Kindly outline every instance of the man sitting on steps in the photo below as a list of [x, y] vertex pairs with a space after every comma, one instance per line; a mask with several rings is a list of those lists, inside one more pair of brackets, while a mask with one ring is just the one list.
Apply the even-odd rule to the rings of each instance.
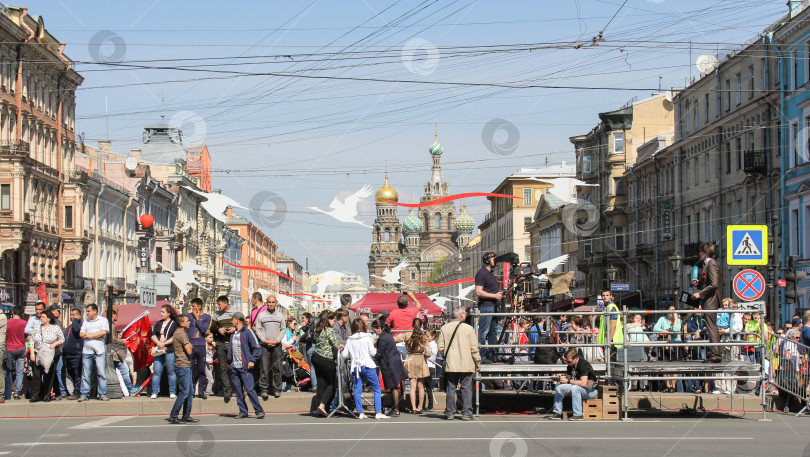
[[563, 418], [562, 414], [563, 400], [566, 395], [572, 396], [572, 403], [573, 415], [570, 420], [583, 420], [582, 403], [583, 399], [591, 399], [596, 398], [597, 394], [596, 384], [597, 378], [590, 363], [579, 357], [578, 352], [576, 348], [569, 348], [565, 353], [563, 358], [567, 365], [567, 375], [561, 376], [555, 390], [552, 420], [559, 420]]

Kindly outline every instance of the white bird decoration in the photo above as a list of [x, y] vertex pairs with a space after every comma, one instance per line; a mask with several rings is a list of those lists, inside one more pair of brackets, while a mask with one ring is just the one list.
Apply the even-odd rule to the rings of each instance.
[[157, 263], [160, 267], [172, 274], [171, 279], [172, 283], [180, 290], [182, 291], [183, 295], [187, 294], [191, 284], [196, 284], [200, 289], [208, 290], [201, 285], [194, 276], [194, 271], [207, 271], [207, 269], [194, 263], [184, 261], [180, 263], [182, 269], [177, 271], [166, 268], [162, 263], [158, 262]]
[[224, 215], [224, 213], [228, 207], [235, 207], [245, 209], [249, 209], [239, 204], [236, 201], [226, 196], [216, 193], [210, 193], [199, 191], [188, 186], [181, 186], [191, 191], [206, 198], [206, 200], [200, 204], [210, 215], [221, 222], [227, 224], [227, 220]]
[[400, 277], [400, 271], [409, 265], [407, 261], [403, 261], [392, 269], [386, 267], [383, 272], [383, 276], [369, 275], [376, 278], [381, 279], [388, 283], [395, 284], [400, 284], [405, 285], [399, 281]]
[[576, 203], [575, 187], [585, 186], [588, 187], [598, 187], [598, 184], [589, 184], [574, 178], [564, 178], [544, 179], [535, 177], [531, 177], [527, 179], [549, 184], [553, 186], [546, 191], [566, 203]]
[[364, 185], [360, 190], [341, 201], [336, 195], [329, 206], [333, 209], [329, 212], [316, 207], [309, 207], [309, 209], [328, 215], [341, 222], [354, 223], [361, 225], [368, 228], [372, 227], [356, 219], [358, 212], [357, 207], [359, 200], [368, 197], [373, 194], [371, 185]]
[[458, 295], [450, 297], [455, 298], [461, 300], [473, 301], [472, 299], [468, 298], [469, 293], [474, 289], [475, 289], [475, 285], [474, 284], [472, 285], [464, 288], [460, 290]]
[[428, 297], [429, 298], [433, 301], [436, 305], [445, 310], [447, 309], [445, 303], [452, 300], [450, 298], [442, 297], [439, 296], [439, 292]]
[[546, 273], [549, 274], [553, 273], [553, 271], [563, 264], [568, 261], [569, 254], [565, 254], [563, 255], [543, 262], [536, 264], [537, 271], [544, 269], [547, 269]]
[[293, 308], [295, 305], [295, 298], [276, 291], [272, 291], [261, 288], [257, 290], [262, 294], [264, 300], [266, 300], [268, 295], [274, 295], [279, 306], [288, 310]]
[[316, 294], [319, 298], [323, 298], [326, 291], [327, 287], [333, 283], [335, 279], [345, 276], [337, 271], [332, 270], [319, 274], [321, 278], [317, 285]]

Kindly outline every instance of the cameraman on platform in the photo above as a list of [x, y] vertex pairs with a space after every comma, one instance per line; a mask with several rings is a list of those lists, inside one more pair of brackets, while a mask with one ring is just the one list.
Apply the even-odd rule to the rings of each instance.
[[[495, 260], [496, 254], [493, 252], [488, 252], [483, 255], [483, 266], [477, 273], [475, 277], [475, 291], [478, 298], [478, 310], [482, 313], [495, 313], [497, 301], [501, 300], [503, 296], [503, 292], [501, 291], [496, 278], [492, 272], [495, 266]], [[499, 318], [491, 316], [481, 316], [479, 321], [478, 332], [479, 345], [492, 344], [496, 343], [496, 329]], [[480, 352], [483, 363], [492, 363], [490, 356], [495, 352], [490, 348], [485, 348], [481, 347]]]

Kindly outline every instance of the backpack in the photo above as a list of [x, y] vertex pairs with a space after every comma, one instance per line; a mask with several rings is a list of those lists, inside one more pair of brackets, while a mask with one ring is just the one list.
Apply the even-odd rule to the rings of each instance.
[[[534, 355], [534, 364], [555, 364], [561, 359], [556, 347], [536, 347]], [[537, 325], [534, 326], [540, 336], [538, 338], [538, 344], [548, 345], [555, 344], [554, 339], [548, 334], [543, 335]]]

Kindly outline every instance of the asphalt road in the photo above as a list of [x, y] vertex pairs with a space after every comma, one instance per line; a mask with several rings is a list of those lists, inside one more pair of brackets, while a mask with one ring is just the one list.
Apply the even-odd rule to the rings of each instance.
[[458, 420], [446, 421], [434, 416], [402, 416], [383, 421], [337, 418], [321, 419], [299, 414], [270, 414], [262, 421], [254, 419], [236, 420], [229, 416], [200, 415], [201, 423], [192, 425], [170, 425], [160, 416], [125, 416], [47, 419], [0, 419], [0, 455], [31, 456], [91, 456], [174, 455], [190, 457], [215, 455], [254, 456], [280, 455], [291, 456], [328, 455], [332, 457], [413, 455], [524, 457], [529, 456], [671, 456], [694, 455], [780, 457], [810, 457], [810, 418], [779, 414], [769, 414], [770, 422], [759, 422], [760, 414], [737, 417], [710, 415], [690, 417], [671, 416], [652, 418], [638, 418], [632, 421], [565, 422], [545, 420], [536, 415], [482, 416], [471, 422]]

